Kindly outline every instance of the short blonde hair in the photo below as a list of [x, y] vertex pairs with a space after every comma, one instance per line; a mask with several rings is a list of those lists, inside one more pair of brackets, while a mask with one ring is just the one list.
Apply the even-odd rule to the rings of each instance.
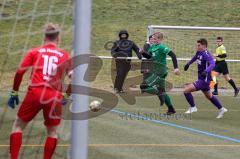
[[45, 25], [44, 28], [43, 33], [44, 31], [45, 36], [48, 40], [52, 41], [56, 40], [56, 39], [58, 36], [61, 30], [58, 24], [49, 23]]
[[162, 41], [163, 37], [163, 33], [159, 32], [157, 32], [152, 35], [158, 39], [161, 39]]
[[58, 24], [49, 23], [45, 25], [44, 28], [44, 34], [50, 34], [59, 33], [60, 32], [60, 28]]

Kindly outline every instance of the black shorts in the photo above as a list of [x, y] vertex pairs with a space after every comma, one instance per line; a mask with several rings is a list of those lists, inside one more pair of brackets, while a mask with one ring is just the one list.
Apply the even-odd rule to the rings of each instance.
[[213, 70], [214, 71], [220, 73], [222, 73], [224, 75], [229, 74], [228, 67], [226, 61], [216, 61], [215, 66]]

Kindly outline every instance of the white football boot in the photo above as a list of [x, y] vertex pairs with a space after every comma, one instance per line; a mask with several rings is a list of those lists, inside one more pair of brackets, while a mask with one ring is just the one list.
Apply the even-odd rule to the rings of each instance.
[[195, 106], [193, 107], [189, 107], [189, 109], [184, 113], [186, 114], [190, 114], [194, 112], [197, 112], [197, 107]]
[[218, 116], [216, 118], [218, 119], [223, 118], [224, 113], [228, 111], [226, 108], [222, 107], [219, 111]]

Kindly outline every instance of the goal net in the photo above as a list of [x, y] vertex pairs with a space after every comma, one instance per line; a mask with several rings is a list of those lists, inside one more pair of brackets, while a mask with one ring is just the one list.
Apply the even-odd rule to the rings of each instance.
[[[196, 80], [197, 76], [197, 67], [194, 63], [187, 72], [184, 72], [183, 69], [184, 64], [195, 54], [196, 50], [196, 41], [201, 38], [206, 38], [208, 41], [208, 48], [212, 54], [215, 54], [216, 46], [216, 37], [221, 36], [224, 40], [224, 45], [227, 51], [227, 60], [230, 73], [230, 77], [235, 80], [237, 85], [240, 85], [239, 63], [240, 61], [240, 47], [239, 42], [240, 28], [218, 27], [204, 27], [182, 26], [167, 26], [150, 25], [148, 28], [147, 36], [151, 35], [156, 32], [162, 32], [164, 35], [164, 43], [169, 47], [176, 53], [178, 58], [179, 64], [182, 74], [180, 77], [173, 76], [171, 71], [169, 73], [173, 82], [175, 87], [182, 87], [184, 83], [192, 82], [192, 81]], [[230, 88], [230, 86], [221, 76], [218, 78], [219, 82], [219, 87], [226, 88]], [[172, 66], [171, 61], [169, 61], [168, 65], [171, 70]]]
[[71, 50], [72, 46], [72, 6], [72, 0], [61, 1], [53, 0], [45, 1], [37, 0], [33, 1], [23, 0], [0, 0], [0, 29], [1, 27], [0, 36], [1, 46], [0, 53], [0, 90], [6, 90], [12, 84], [12, 80], [6, 80], [12, 77], [12, 71], [15, 71], [19, 64], [21, 60], [29, 49], [33, 47], [37, 47], [43, 43], [43, 25], [49, 22], [58, 23], [62, 29], [61, 37], [60, 46], [67, 50]]

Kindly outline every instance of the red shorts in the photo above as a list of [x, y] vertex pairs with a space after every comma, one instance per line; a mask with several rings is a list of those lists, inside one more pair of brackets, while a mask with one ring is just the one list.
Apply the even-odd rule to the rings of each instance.
[[30, 121], [37, 115], [40, 110], [43, 110], [44, 121], [44, 125], [47, 126], [56, 126], [60, 124], [61, 118], [61, 106], [62, 94], [59, 92], [50, 88], [44, 87], [29, 87], [29, 88], [24, 100], [21, 105], [19, 109], [17, 114], [19, 118], [25, 122], [29, 122]]

